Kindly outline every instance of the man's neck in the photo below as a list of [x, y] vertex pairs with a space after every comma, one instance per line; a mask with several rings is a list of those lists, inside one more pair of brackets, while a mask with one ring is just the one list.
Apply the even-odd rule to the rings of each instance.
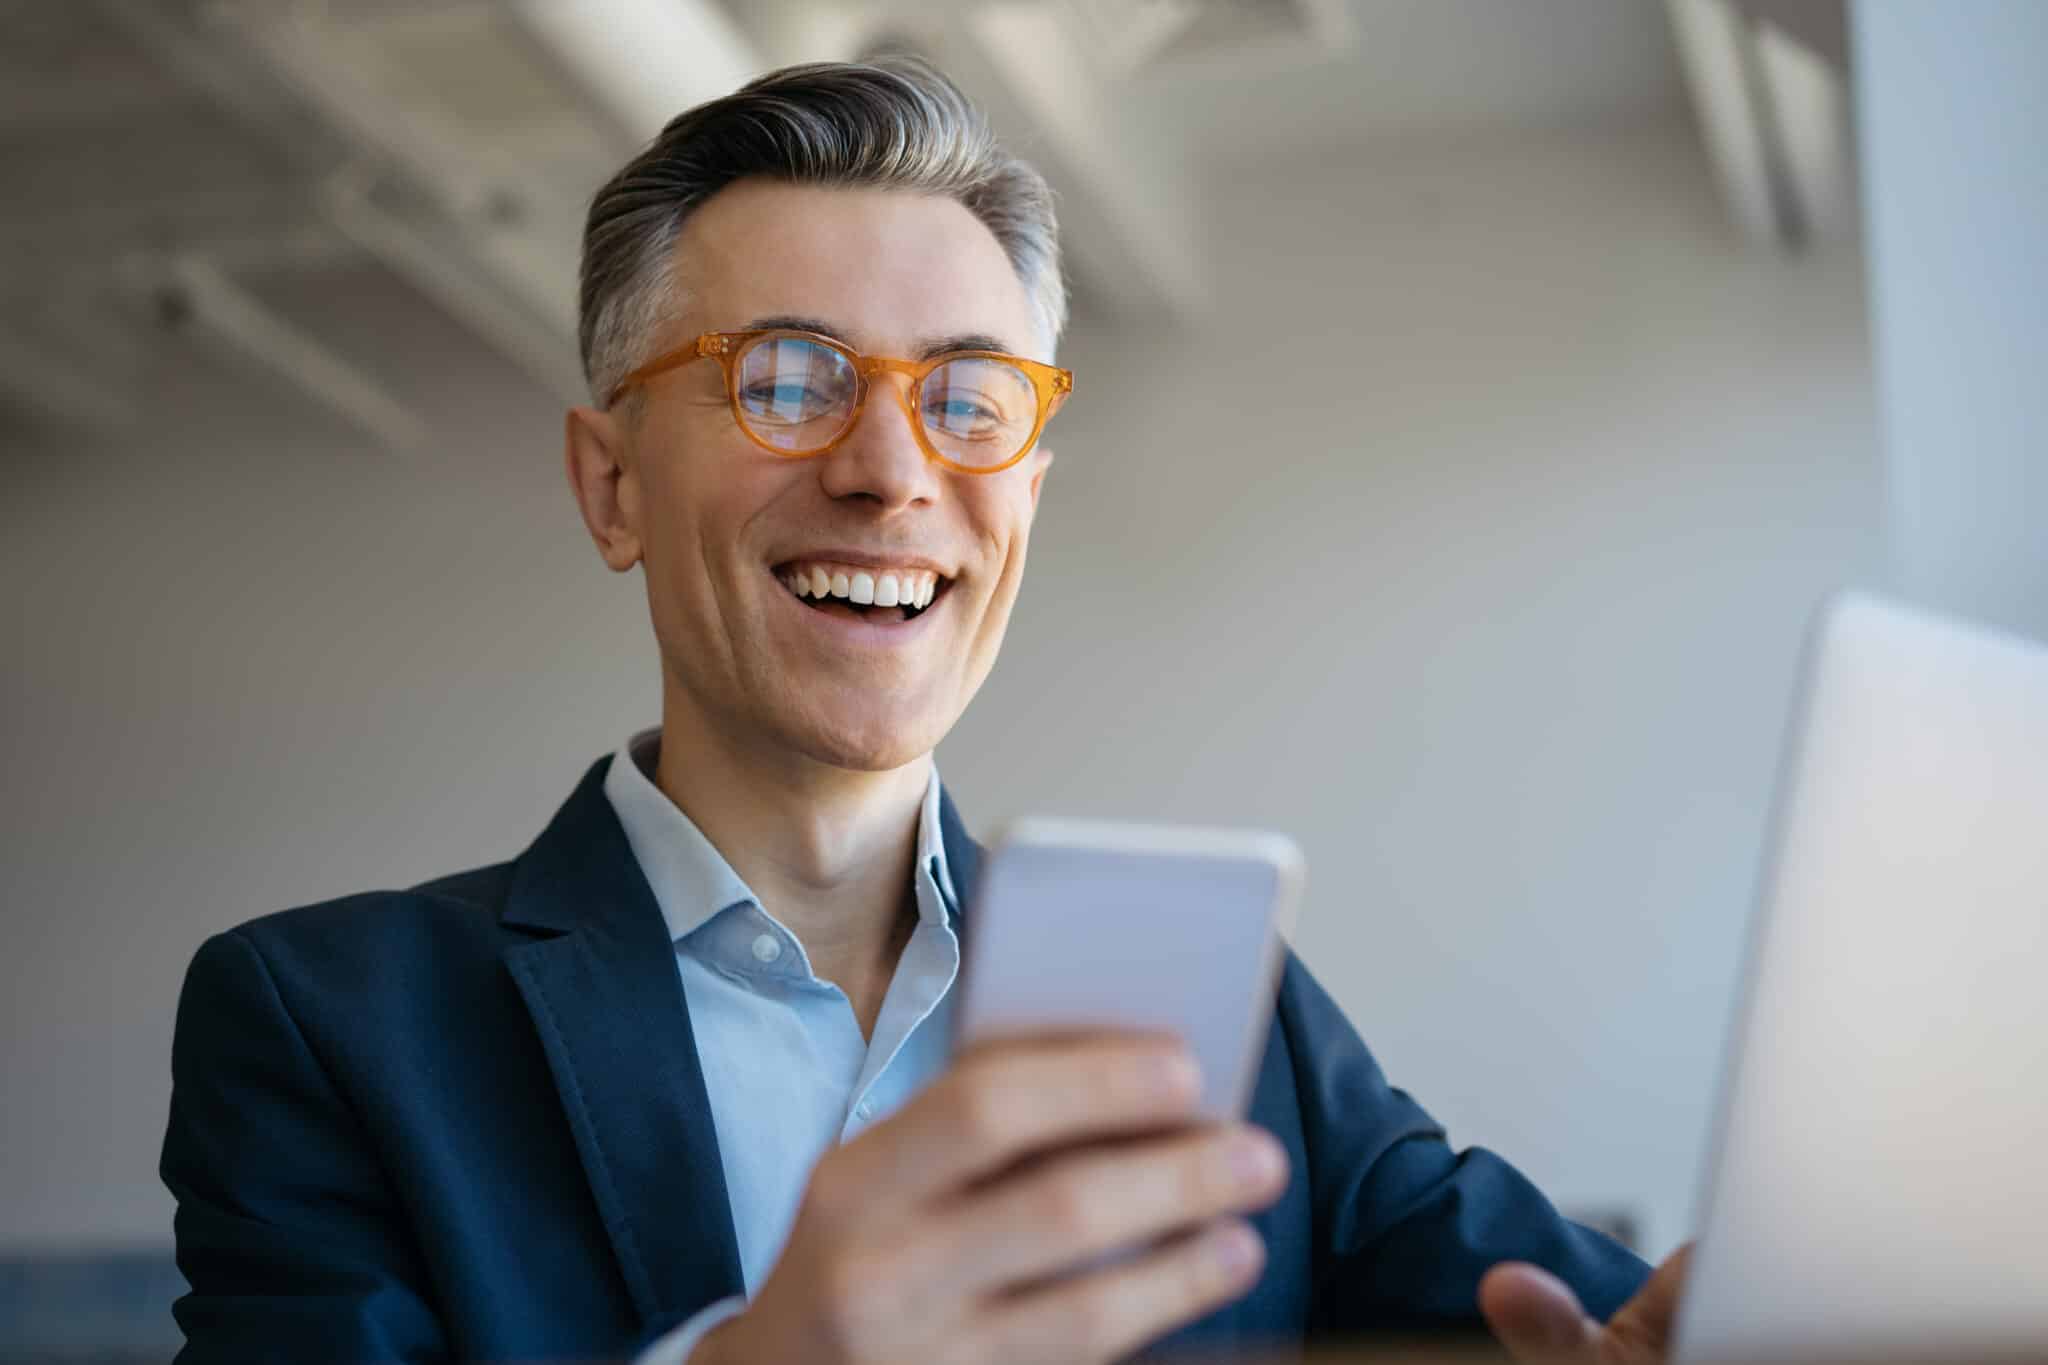
[[912, 889], [921, 805], [932, 773], [929, 755], [890, 772], [854, 772], [800, 759], [739, 751], [689, 705], [666, 702], [655, 783], [693, 822], [771, 912], [799, 937], [817, 975], [840, 986], [851, 1002], [864, 1034], [868, 1036], [917, 914]]

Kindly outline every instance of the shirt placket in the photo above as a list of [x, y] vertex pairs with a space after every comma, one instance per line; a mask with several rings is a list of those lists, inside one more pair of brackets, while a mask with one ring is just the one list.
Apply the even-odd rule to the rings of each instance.
[[891, 1069], [921, 1029], [927, 1026], [948, 994], [959, 967], [959, 941], [950, 924], [945, 902], [927, 868], [921, 868], [916, 884], [921, 916], [888, 988], [863, 1068], [850, 1093], [841, 1140], [849, 1139], [905, 1099], [891, 1082]]

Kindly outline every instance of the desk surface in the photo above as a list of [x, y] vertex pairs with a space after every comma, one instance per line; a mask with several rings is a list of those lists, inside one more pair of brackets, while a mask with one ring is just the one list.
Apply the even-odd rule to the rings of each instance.
[[[1305, 1352], [1188, 1357], [1185, 1365], [1510, 1365], [1511, 1358], [1497, 1348], [1476, 1344], [1459, 1347], [1429, 1346], [1410, 1343], [1361, 1343], [1350, 1347], [1320, 1348]], [[1735, 1362], [1688, 1362], [1688, 1365], [2048, 1365], [2048, 1341], [2035, 1348], [1997, 1354], [1982, 1354], [1936, 1348], [1902, 1349], [1896, 1353], [1758, 1358]]]

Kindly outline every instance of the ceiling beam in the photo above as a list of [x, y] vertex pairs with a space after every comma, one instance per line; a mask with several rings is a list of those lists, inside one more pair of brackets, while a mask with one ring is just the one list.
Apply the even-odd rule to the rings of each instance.
[[[1854, 160], [1846, 72], [1798, 34], [1815, 35], [1824, 48], [1831, 40], [1822, 16], [1834, 0], [1814, 0], [1807, 4], [1757, 4], [1744, 0], [1667, 0], [1667, 9], [1706, 149], [1731, 216], [1747, 241], [1783, 251], [1856, 232]], [[1781, 22], [1794, 14], [1801, 16], [1797, 34]]]
[[1851, 70], [1849, 27], [1846, 0], [1734, 0], [1740, 9], [1754, 22], [1769, 25], [1776, 28], [1829, 63], [1837, 72], [1847, 75]]
[[1785, 245], [1790, 237], [1779, 192], [1774, 182], [1772, 134], [1757, 94], [1751, 27], [1745, 15], [1726, 0], [1666, 0], [1672, 28], [1706, 149], [1730, 215], [1746, 239], [1760, 245]]
[[478, 155], [476, 148], [423, 127], [407, 110], [378, 95], [351, 66], [348, 52], [337, 50], [329, 19], [317, 10], [267, 6], [226, 10], [252, 54], [277, 77], [313, 104], [353, 151], [347, 164], [372, 163], [405, 180], [421, 217], [445, 219], [451, 240], [460, 243], [467, 263], [558, 331], [565, 345], [577, 326], [573, 269], [575, 234], [571, 225], [566, 243], [545, 235], [539, 224], [556, 227], [553, 217], [530, 226], [496, 224], [488, 212], [494, 193], [503, 187], [504, 168]]
[[1175, 30], [1186, 16], [1168, 14], [1180, 1], [1147, 11], [1148, 32], [1131, 33], [1127, 24], [1075, 0], [967, 5], [951, 0], [893, 0], [860, 7], [766, 0], [741, 12], [764, 64], [823, 59], [856, 60], [881, 52], [913, 51], [938, 65], [985, 111], [1006, 145], [1043, 172], [1057, 195], [1062, 247], [1070, 278], [1086, 308], [1114, 325], [1177, 325], [1200, 318], [1209, 298], [1183, 150], [1139, 127], [1117, 103], [1117, 85], [1148, 52], [1146, 38]]
[[429, 426], [370, 376], [253, 296], [211, 262], [187, 253], [142, 266], [143, 276], [190, 310], [191, 323], [228, 345], [247, 363], [287, 380], [296, 388], [393, 451], [414, 452], [427, 445]]
[[585, 387], [575, 352], [560, 321], [541, 318], [501, 288], [448, 233], [427, 228], [379, 203], [373, 178], [353, 169], [324, 182], [316, 196], [325, 220], [340, 236], [457, 319], [560, 400], [572, 404], [586, 401]]
[[511, 11], [574, 75], [588, 96], [605, 108], [636, 143], [650, 140], [675, 116], [691, 106], [731, 92], [766, 69], [757, 51], [724, 11], [704, 0], [512, 0]]
[[1830, 63], [1819, 51], [1769, 22], [1755, 23], [1756, 51], [1760, 74], [1770, 102], [1771, 120], [1779, 149], [1783, 192], [1789, 197], [1802, 242], [1819, 243], [1860, 234], [1854, 126], [1848, 86], [1840, 67]]
[[974, 7], [920, 31], [926, 53], [983, 106], [1006, 141], [1045, 174], [1059, 196], [1062, 248], [1094, 306], [1120, 325], [1188, 325], [1208, 310], [1208, 291], [1194, 232], [1196, 217], [1177, 153], [1152, 141], [1113, 109], [1107, 87], [1058, 6], [991, 5]]

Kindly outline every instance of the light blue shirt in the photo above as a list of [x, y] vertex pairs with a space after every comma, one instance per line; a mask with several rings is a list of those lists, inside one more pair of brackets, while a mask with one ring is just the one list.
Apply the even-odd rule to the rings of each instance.
[[[952, 985], [959, 969], [958, 907], [939, 830], [939, 781], [934, 770], [921, 804], [912, 887], [919, 920], [899, 960], [869, 1040], [863, 1038], [848, 998], [840, 988], [815, 976], [800, 940], [766, 908], [699, 829], [653, 782], [659, 730], [635, 735], [612, 759], [604, 788], [670, 931], [717, 1137], [745, 1289], [754, 1294], [778, 1258], [814, 1164], [825, 1151], [900, 1108], [945, 1066], [952, 1032]], [[746, 1305], [737, 1297], [707, 1307], [643, 1352], [637, 1365], [678, 1365], [709, 1330]]]

